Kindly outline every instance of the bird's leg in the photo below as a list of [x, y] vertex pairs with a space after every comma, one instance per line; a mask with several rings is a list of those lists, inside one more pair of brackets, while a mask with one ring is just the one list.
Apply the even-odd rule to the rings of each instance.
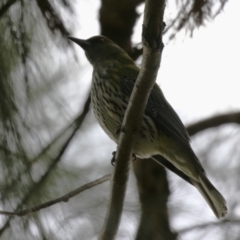
[[[112, 164], [110, 165], [115, 166], [116, 158], [115, 160], [116, 152], [117, 151], [113, 151], [112, 154], [113, 158], [112, 156], [111, 163]], [[133, 152], [132, 156], [132, 160], [133, 162], [137, 160], [137, 158], [135, 154]]]

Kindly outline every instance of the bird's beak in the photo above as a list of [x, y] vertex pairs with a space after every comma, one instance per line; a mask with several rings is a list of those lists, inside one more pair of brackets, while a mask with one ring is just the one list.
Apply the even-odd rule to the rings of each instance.
[[76, 38], [72, 37], [67, 37], [67, 38], [76, 43], [81, 47], [84, 49], [86, 49], [89, 45], [90, 47], [90, 43], [86, 40]]

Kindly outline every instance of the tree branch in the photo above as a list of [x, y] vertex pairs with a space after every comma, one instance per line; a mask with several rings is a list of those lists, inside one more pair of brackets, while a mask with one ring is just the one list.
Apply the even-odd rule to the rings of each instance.
[[132, 48], [131, 36], [132, 36], [134, 27], [137, 19], [138, 19], [139, 15], [136, 10], [137, 6], [145, 0], [133, 0], [135, 1], [124, 0], [118, 1], [120, 0], [101, 0], [102, 4], [99, 13], [99, 18], [101, 29], [101, 34], [108, 37], [124, 49], [134, 61], [143, 53], [136, 49]]
[[141, 69], [133, 90], [130, 99], [124, 118], [122, 126], [123, 131], [121, 132], [117, 149], [116, 158], [116, 167], [115, 167], [112, 179], [112, 186], [109, 206], [100, 238], [102, 240], [110, 240], [114, 238], [116, 234], [120, 220], [126, 188], [129, 170], [129, 165], [132, 154], [132, 150], [136, 134], [137, 134], [140, 128], [142, 118], [150, 92], [155, 82], [161, 59], [161, 55], [163, 47], [162, 41], [163, 21], [163, 16], [165, 5], [165, 0], [151, 0], [146, 1], [145, 8], [142, 39], [143, 41], [143, 60]]
[[141, 205], [141, 216], [139, 225], [136, 237], [136, 240], [144, 240], [148, 239], [153, 240], [172, 240], [177, 239], [177, 234], [172, 232], [169, 223], [168, 208], [167, 204], [170, 193], [166, 170], [157, 163], [153, 161], [146, 159], [136, 159], [138, 160], [133, 162], [134, 172], [136, 176], [138, 189]]
[[35, 212], [61, 202], [66, 202], [71, 198], [86, 190], [105, 182], [109, 180], [110, 180], [111, 175], [109, 174], [110, 175], [106, 175], [96, 180], [86, 184], [72, 191], [61, 197], [55, 199], [36, 206], [20, 211], [15, 212], [1, 211], [0, 210], [0, 214], [8, 216], [24, 216], [31, 213]]
[[240, 112], [235, 112], [237, 113], [231, 113], [219, 115], [209, 118], [200, 121], [194, 124], [189, 125], [187, 128], [189, 135], [192, 136], [197, 133], [204, 130], [209, 129], [207, 128], [217, 127], [221, 125], [226, 124], [233, 123], [240, 124]]

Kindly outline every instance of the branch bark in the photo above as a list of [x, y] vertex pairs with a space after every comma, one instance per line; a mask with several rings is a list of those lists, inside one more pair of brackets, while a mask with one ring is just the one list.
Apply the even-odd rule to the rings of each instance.
[[240, 124], [240, 112], [235, 112], [237, 113], [230, 113], [219, 115], [209, 118], [200, 121], [194, 124], [189, 125], [187, 128], [189, 135], [192, 136], [201, 131], [205, 130], [209, 128], [221, 126], [221, 125], [226, 124], [233, 123]]
[[137, 18], [138, 20], [139, 15], [136, 10], [137, 6], [145, 0], [136, 0], [132, 1], [126, 0], [102, 0], [102, 2], [99, 14], [99, 18], [101, 29], [101, 34], [108, 37], [124, 49], [134, 61], [142, 54], [141, 50], [132, 47], [131, 37], [133, 33], [133, 29], [135, 25]]
[[141, 210], [142, 210], [140, 222], [137, 233], [136, 240], [143, 240], [147, 239], [154, 240], [173, 240], [177, 238], [177, 234], [172, 232], [170, 228], [167, 204], [170, 193], [168, 182], [165, 169], [155, 162], [150, 160], [143, 159], [139, 159], [133, 163], [135, 175], [136, 175], [141, 205]]
[[163, 16], [165, 5], [165, 0], [150, 0], [146, 2], [145, 7], [142, 40], [144, 46], [143, 49], [143, 60], [141, 69], [130, 98], [129, 104], [125, 114], [122, 126], [123, 131], [121, 132], [116, 155], [116, 167], [115, 167], [112, 179], [112, 186], [109, 206], [100, 238], [102, 240], [109, 240], [114, 239], [117, 231], [121, 216], [128, 177], [130, 160], [132, 155], [132, 150], [136, 134], [138, 133], [141, 125], [141, 121], [150, 92], [155, 82], [161, 59], [161, 55], [163, 47], [162, 40], [162, 32], [164, 27], [163, 20]]

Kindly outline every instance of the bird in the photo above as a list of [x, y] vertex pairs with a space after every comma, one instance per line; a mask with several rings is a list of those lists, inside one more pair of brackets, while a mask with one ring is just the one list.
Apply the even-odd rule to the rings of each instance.
[[[167, 101], [159, 85], [155, 83], [149, 96], [142, 119], [140, 131], [136, 137], [133, 149], [134, 156], [144, 159], [151, 158], [160, 164], [173, 172], [198, 189], [218, 219], [227, 215], [227, 205], [225, 199], [209, 180], [198, 158], [194, 152], [190, 144], [190, 138], [184, 125], [175, 111]], [[93, 68], [91, 91], [91, 100], [94, 114], [105, 133], [116, 143], [118, 142], [121, 126], [134, 85], [140, 71], [139, 67], [135, 63], [125, 51], [110, 39], [104, 36], [99, 35], [86, 39], [80, 39], [73, 37], [68, 37], [68, 39], [79, 45], [83, 49], [88, 60]]]

